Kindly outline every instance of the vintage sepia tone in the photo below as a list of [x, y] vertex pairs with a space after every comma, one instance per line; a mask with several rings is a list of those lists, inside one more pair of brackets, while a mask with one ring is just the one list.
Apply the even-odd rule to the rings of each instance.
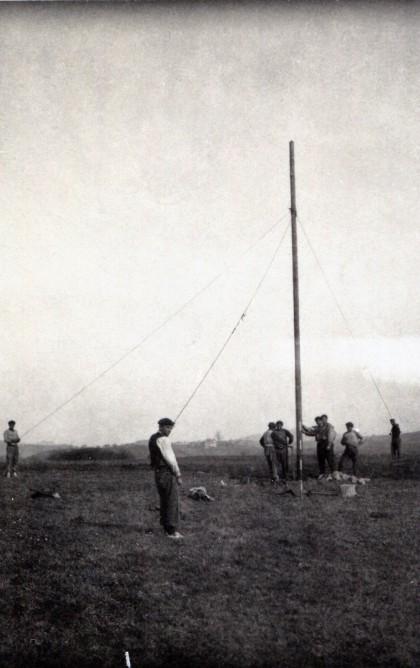
[[12, 666], [372, 666], [415, 667], [418, 654], [416, 532], [420, 388], [418, 217], [418, 3], [412, 2], [154, 2], [0, 2], [0, 92], [2, 387], [0, 403], [4, 434], [0, 473], [0, 540], [3, 555], [0, 665]]

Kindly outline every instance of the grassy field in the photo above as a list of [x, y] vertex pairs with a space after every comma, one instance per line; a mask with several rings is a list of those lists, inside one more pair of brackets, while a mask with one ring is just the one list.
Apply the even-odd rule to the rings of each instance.
[[[264, 457], [180, 459], [185, 481], [182, 505], [184, 542], [174, 543], [161, 534], [152, 472], [143, 464], [117, 462], [23, 463], [18, 480], [1, 479], [1, 634], [0, 667], [125, 666], [124, 651], [130, 652], [132, 668], [151, 666], [294, 666], [364, 667], [368, 666], [413, 667], [419, 664], [415, 606], [419, 577], [416, 561], [416, 514], [418, 506], [416, 458], [409, 456], [393, 467], [387, 457], [366, 457], [361, 474], [372, 474], [372, 482], [358, 488], [357, 498], [315, 494], [301, 499], [282, 495], [267, 482]], [[185, 492], [194, 484], [204, 484], [216, 501], [209, 503], [189, 499]], [[29, 488], [57, 487], [60, 499], [31, 498]], [[336, 483], [318, 483], [309, 476], [305, 489], [325, 493], [339, 491]], [[312, 456], [305, 466], [310, 476], [316, 472]]]

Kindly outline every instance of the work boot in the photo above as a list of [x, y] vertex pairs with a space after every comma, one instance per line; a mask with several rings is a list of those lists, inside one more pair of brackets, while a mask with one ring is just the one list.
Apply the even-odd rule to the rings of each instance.
[[12, 477], [17, 477], [17, 473], [15, 472], [14, 471], [12, 475], [14, 476]]
[[8, 478], [12, 477], [11, 476], [10, 472], [7, 472], [6, 477]]

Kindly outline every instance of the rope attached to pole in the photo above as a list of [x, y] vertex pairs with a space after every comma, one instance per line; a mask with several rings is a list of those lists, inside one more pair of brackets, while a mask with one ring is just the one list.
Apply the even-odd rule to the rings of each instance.
[[283, 216], [252, 244], [238, 256], [217, 275], [205, 285], [186, 302], [175, 311], [151, 332], [97, 376], [85, 385], [77, 392], [61, 404], [21, 435], [22, 438], [45, 422], [80, 395], [86, 390], [102, 378], [120, 363], [138, 349], [151, 338], [175, 317], [202, 294], [243, 257], [250, 251], [284, 220], [288, 213], [286, 212]]
[[[322, 266], [318, 258], [306, 232], [299, 217], [298, 218], [299, 224], [304, 234], [308, 244], [313, 254], [328, 288], [341, 315], [351, 337], [355, 344], [357, 340], [354, 336], [349, 323], [341, 307], [329, 282], [325, 274]], [[378, 386], [378, 385], [369, 368], [365, 367], [369, 375], [372, 382], [375, 387], [390, 418], [392, 417], [392, 415]]]
[[287, 232], [289, 225], [285, 229], [283, 236], [278, 244], [272, 257], [262, 277], [244, 310], [234, 327], [208, 369], [176, 417], [175, 423], [187, 407], [205, 380], [225, 349], [241, 323], [244, 319], [250, 306], [263, 283], [271, 267], [283, 241]]

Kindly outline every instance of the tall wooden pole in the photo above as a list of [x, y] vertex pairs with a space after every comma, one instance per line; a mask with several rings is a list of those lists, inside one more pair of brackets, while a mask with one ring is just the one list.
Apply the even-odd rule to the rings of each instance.
[[295, 171], [294, 146], [294, 142], [290, 141], [289, 145], [290, 167], [291, 203], [291, 223], [292, 245], [293, 281], [294, 330], [295, 375], [295, 395], [296, 417], [297, 468], [299, 478], [302, 488], [303, 474], [303, 453], [302, 428], [302, 399], [301, 376], [300, 339], [299, 298], [298, 259], [297, 229], [296, 222], [297, 213], [296, 206]]

